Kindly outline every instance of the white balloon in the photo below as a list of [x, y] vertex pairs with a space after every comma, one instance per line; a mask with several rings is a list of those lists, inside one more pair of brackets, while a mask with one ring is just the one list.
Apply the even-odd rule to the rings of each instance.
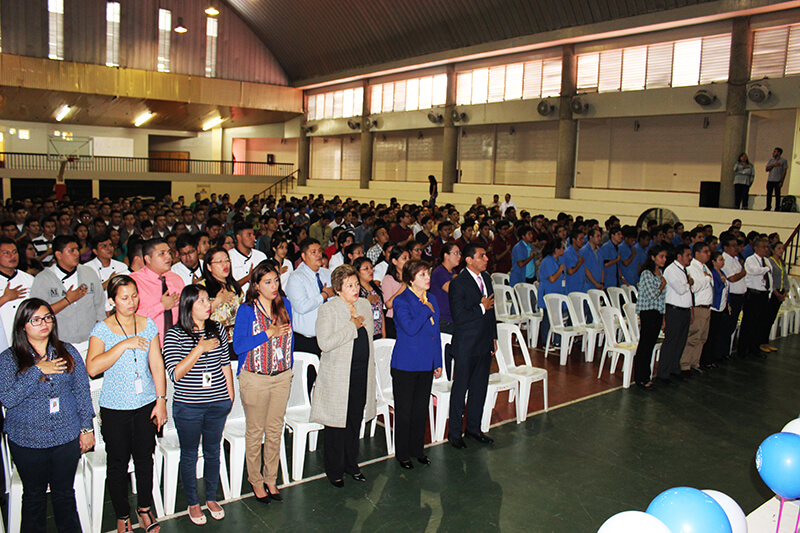
[[671, 533], [669, 529], [662, 521], [655, 517], [646, 513], [639, 511], [625, 511], [613, 516], [606, 521], [600, 528], [597, 533]]
[[800, 418], [788, 422], [781, 431], [782, 432], [792, 433], [800, 435]]
[[748, 533], [748, 527], [745, 513], [734, 499], [723, 493], [715, 490], [707, 489], [702, 491], [703, 492], [714, 499], [724, 510], [729, 520], [732, 529], [732, 533]]

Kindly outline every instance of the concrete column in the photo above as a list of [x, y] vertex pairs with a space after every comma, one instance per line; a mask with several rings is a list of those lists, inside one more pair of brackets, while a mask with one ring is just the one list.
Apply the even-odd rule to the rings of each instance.
[[455, 98], [456, 82], [456, 78], [454, 66], [450, 65], [447, 69], [447, 95], [444, 113], [443, 144], [443, 166], [441, 184], [441, 192], [453, 192], [453, 186], [458, 180], [457, 158], [458, 150], [458, 137], [459, 129], [452, 119], [452, 112], [455, 108], [456, 102]]
[[310, 161], [310, 140], [305, 129], [301, 125], [299, 138], [298, 139], [297, 158], [298, 169], [297, 176], [297, 186], [306, 186], [309, 175]]
[[577, 121], [573, 119], [570, 103], [576, 93], [577, 77], [577, 63], [572, 45], [564, 45], [562, 53], [562, 67], [561, 96], [559, 100], [559, 111], [558, 146], [555, 188], [555, 197], [569, 199], [570, 191], [574, 181], [577, 146], [577, 138], [578, 128]]
[[733, 167], [740, 153], [745, 151], [747, 140], [747, 125], [748, 117], [746, 109], [747, 97], [747, 83], [750, 77], [752, 54], [753, 34], [751, 30], [749, 17], [742, 17], [733, 19], [727, 95], [727, 103], [721, 165], [719, 208], [734, 208]]
[[360, 189], [369, 189], [369, 184], [372, 179], [373, 161], [373, 133], [367, 123], [369, 117], [371, 105], [371, 93], [369, 84], [366, 79], [363, 83], [363, 95], [364, 93], [361, 123], [360, 169]]

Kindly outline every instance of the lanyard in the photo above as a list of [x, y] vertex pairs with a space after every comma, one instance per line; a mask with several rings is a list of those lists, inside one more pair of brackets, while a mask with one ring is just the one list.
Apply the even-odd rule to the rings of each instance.
[[[135, 372], [135, 376], [138, 380], [139, 376], [138, 363], [136, 349], [132, 349], [134, 360]], [[114, 316], [115, 320], [120, 328], [122, 332], [125, 336], [127, 341], [129, 337], [128, 335], [119, 321], [117, 316], [115, 312]], [[136, 316], [134, 314], [134, 335], [132, 336], [137, 336], [138, 332], [136, 320]]]
[[[258, 298], [256, 298], [255, 301], [258, 308], [260, 312], [264, 315], [268, 322], [268, 327], [274, 322], [267, 313], [266, 310]], [[282, 337], [279, 336], [271, 339], [275, 343], [276, 347], [280, 347], [282, 342]]]

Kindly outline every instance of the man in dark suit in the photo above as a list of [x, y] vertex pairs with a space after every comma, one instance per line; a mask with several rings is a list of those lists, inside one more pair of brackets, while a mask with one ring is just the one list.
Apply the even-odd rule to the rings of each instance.
[[469, 391], [469, 401], [465, 435], [485, 444], [493, 443], [492, 439], [480, 431], [480, 426], [487, 390], [492, 354], [497, 348], [496, 342], [497, 336], [493, 293], [490, 276], [485, 272], [489, 260], [484, 243], [473, 241], [466, 246], [463, 253], [466, 267], [450, 284], [449, 301], [454, 322], [452, 347], [455, 364], [450, 403], [449, 428], [449, 442], [458, 449], [466, 447], [462, 435], [462, 418], [465, 407], [465, 397]]

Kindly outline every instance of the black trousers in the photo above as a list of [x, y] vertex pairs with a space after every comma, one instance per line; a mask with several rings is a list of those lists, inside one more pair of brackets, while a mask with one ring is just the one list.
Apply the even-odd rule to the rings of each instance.
[[707, 339], [702, 351], [700, 363], [703, 367], [720, 361], [724, 356], [729, 354], [730, 344], [730, 338], [724, 335], [726, 323], [727, 310], [720, 311], [716, 311], [712, 309], [710, 313], [709, 331]]
[[681, 370], [680, 365], [680, 359], [687, 341], [691, 317], [691, 310], [688, 308], [681, 308], [667, 304], [665, 318], [665, 338], [662, 344], [657, 374], [659, 378], [665, 379], [669, 379], [671, 375], [679, 375]]
[[394, 321], [392, 317], [384, 316], [385, 329], [386, 333], [386, 338], [395, 339], [397, 338], [396, 327]]
[[735, 201], [734, 208], [737, 209], [748, 209], [749, 203], [749, 192], [750, 186], [743, 184], [734, 184]]
[[50, 487], [51, 499], [57, 531], [61, 533], [81, 533], [81, 528], [77, 511], [74, 488], [74, 480], [81, 453], [78, 438], [62, 445], [42, 449], [21, 447], [9, 440], [10, 453], [23, 483], [21, 530], [26, 533], [46, 533], [47, 488]]
[[466, 431], [470, 433], [479, 433], [481, 420], [486, 397], [491, 361], [491, 352], [475, 356], [467, 356], [455, 354], [453, 383], [451, 390], [449, 421], [449, 437], [454, 438], [460, 438], [462, 434], [462, 419], [465, 409], [467, 392], [469, 392], [466, 421]]
[[407, 461], [412, 457], [420, 458], [424, 456], [424, 443], [426, 424], [428, 420], [428, 408], [434, 371], [403, 371], [392, 367], [391, 371], [395, 404], [395, 449], [396, 459], [400, 461]]
[[745, 296], [743, 308], [743, 314], [739, 337], [739, 354], [741, 357], [758, 354], [759, 349], [759, 345], [763, 343], [764, 333], [764, 327], [769, 328], [771, 324], [767, 322], [769, 315], [769, 294], [765, 291], [748, 290]]
[[350, 385], [345, 428], [325, 426], [324, 433], [324, 462], [326, 474], [329, 480], [334, 481], [342, 479], [345, 473], [352, 475], [359, 473], [360, 469], [358, 465], [359, 442], [359, 434], [362, 421], [364, 417], [364, 410], [366, 402], [367, 384], [367, 361], [361, 362], [354, 359], [351, 365]]
[[634, 361], [634, 379], [636, 383], [641, 383], [645, 384], [651, 380], [651, 363], [653, 350], [657, 342], [659, 333], [661, 330], [664, 315], [656, 310], [646, 310], [639, 313], [641, 323], [640, 338]]
[[767, 204], [766, 209], [770, 211], [772, 203], [772, 199], [773, 193], [775, 196], [775, 211], [780, 210], [781, 201], [780, 192], [780, 182], [776, 181], [767, 181]]
[[727, 344], [725, 351], [726, 354], [730, 354], [731, 350], [736, 347], [732, 345], [732, 339], [737, 326], [739, 317], [743, 308], [745, 294], [736, 294], [728, 293], [728, 306], [730, 313], [725, 315], [724, 320], [724, 337]]
[[149, 419], [156, 402], [152, 402], [136, 410], [114, 410], [101, 407], [100, 414], [102, 422], [101, 431], [106, 444], [107, 464], [107, 474], [106, 485], [117, 518], [121, 519], [130, 516], [130, 507], [128, 497], [128, 467], [131, 456], [133, 457], [136, 477], [138, 505], [141, 508], [149, 508], [152, 504], [153, 476], [153, 455], [156, 443], [156, 427]]

